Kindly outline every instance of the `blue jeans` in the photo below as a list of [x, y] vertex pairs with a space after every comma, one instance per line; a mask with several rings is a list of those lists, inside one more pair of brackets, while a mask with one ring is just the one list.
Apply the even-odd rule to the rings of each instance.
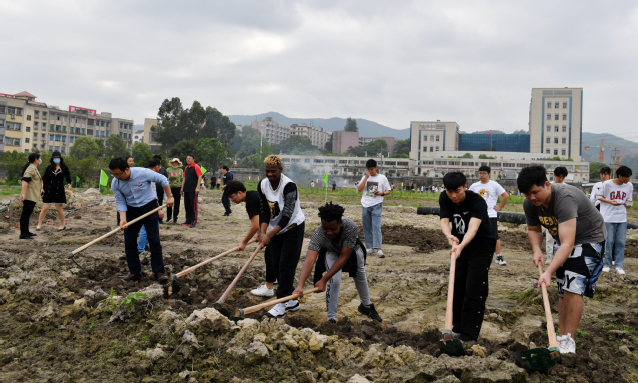
[[627, 222], [617, 223], [609, 223], [605, 223], [607, 234], [605, 249], [604, 265], [609, 267], [613, 266], [611, 262], [615, 260], [615, 268], [622, 268], [624, 263], [624, 251], [626, 243], [627, 227]]
[[382, 215], [382, 203], [378, 204], [370, 207], [362, 207], [362, 220], [365, 243], [367, 249], [382, 249], [381, 219]]

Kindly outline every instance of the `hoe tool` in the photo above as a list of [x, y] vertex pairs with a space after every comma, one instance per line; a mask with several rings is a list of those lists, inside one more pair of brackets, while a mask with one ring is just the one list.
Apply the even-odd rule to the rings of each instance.
[[232, 291], [240, 278], [262, 248], [262, 244], [259, 244], [258, 246], [251, 256], [246, 262], [242, 268], [234, 279], [223, 294], [215, 304], [214, 307], [223, 315], [230, 318], [230, 314], [223, 306], [225, 301]]
[[[541, 286], [547, 325], [547, 330], [549, 341], [549, 348], [541, 347], [514, 353], [516, 364], [529, 371], [545, 371], [555, 366], [558, 359], [560, 359], [560, 353], [557, 347], [556, 335], [552, 318], [546, 285], [542, 282]], [[543, 272], [543, 265], [539, 262], [538, 266], [541, 276]]]
[[[214, 257], [208, 259], [186, 269], [176, 274], [171, 274], [171, 284], [170, 288], [169, 295], [178, 293], [181, 289], [178, 278], [188, 274], [202, 266], [203, 266], [213, 261], [223, 257], [231, 253], [240, 250], [236, 247]], [[257, 240], [253, 239], [246, 244], [254, 243]]]
[[439, 348], [442, 352], [451, 356], [461, 356], [466, 354], [461, 340], [454, 338], [452, 330], [453, 312], [453, 302], [454, 286], [456, 262], [456, 258], [455, 254], [451, 254], [451, 259], [448, 290], [445, 323], [445, 328], [442, 334], [442, 338], [438, 343]]
[[[118, 226], [117, 228], [106, 234], [80, 247], [73, 251], [68, 253], [68, 258], [73, 259], [74, 256], [80, 252], [93, 245], [123, 230]], [[133, 220], [127, 223], [129, 226], [166, 207], [166, 204], [161, 206]]]
[[[238, 309], [235, 311], [235, 315], [230, 317], [229, 319], [235, 322], [245, 319], [245, 315], [249, 314], [274, 305], [280, 303], [286, 302], [290, 300], [295, 299], [299, 296], [295, 294], [274, 300], [267, 301], [263, 303], [243, 309]], [[318, 288], [314, 288], [303, 292], [304, 295], [316, 292], [318, 291]]]

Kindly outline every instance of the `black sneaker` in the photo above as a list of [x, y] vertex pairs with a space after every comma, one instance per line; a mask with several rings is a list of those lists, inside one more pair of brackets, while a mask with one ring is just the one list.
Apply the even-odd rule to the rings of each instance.
[[328, 319], [328, 322], [331, 323], [336, 324], [336, 319]]
[[370, 307], [366, 307], [361, 303], [358, 308], [358, 311], [362, 314], [367, 316], [370, 318], [379, 322], [382, 322], [382, 319], [376, 310], [374, 304], [371, 304]]

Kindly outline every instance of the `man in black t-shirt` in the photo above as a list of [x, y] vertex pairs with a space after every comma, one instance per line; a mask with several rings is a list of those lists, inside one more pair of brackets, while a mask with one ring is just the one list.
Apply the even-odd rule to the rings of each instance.
[[492, 229], [487, 210], [487, 204], [481, 196], [467, 189], [466, 176], [459, 172], [450, 172], [445, 175], [443, 179], [445, 190], [439, 197], [441, 230], [448, 240], [451, 247], [450, 255], [456, 255], [456, 265], [453, 300], [453, 332], [455, 337], [460, 337], [462, 341], [468, 341], [477, 340], [482, 325], [488, 291], [488, 274], [496, 244], [496, 236]]
[[189, 154], [186, 158], [187, 165], [184, 171], [184, 176], [181, 188], [181, 193], [184, 197], [184, 202], [186, 218], [186, 222], [182, 223], [183, 226], [189, 226], [190, 228], [194, 228], [197, 222], [198, 210], [197, 204], [198, 200], [198, 195], [201, 182], [202, 172], [200, 166], [195, 163], [194, 155]]
[[[222, 176], [223, 183], [222, 190], [225, 190], [225, 185], [233, 180], [233, 173], [229, 169], [228, 165], [222, 165], [221, 170], [223, 175]], [[225, 212], [222, 216], [228, 216], [233, 212], [230, 208], [230, 201], [226, 194], [227, 193], [223, 193], [222, 198], [222, 204], [225, 208]]]
[[[261, 209], [261, 202], [258, 191], [247, 191], [243, 183], [239, 181], [229, 181], [225, 186], [224, 191], [224, 195], [231, 201], [237, 204], [244, 202], [247, 213], [251, 222], [251, 226], [243, 240], [237, 245], [242, 251], [250, 240], [257, 234], [257, 240], [260, 240], [261, 231], [259, 229], [259, 221]], [[265, 250], [266, 276], [266, 283], [251, 291], [252, 295], [271, 297], [274, 295], [274, 285], [276, 278], [272, 263], [272, 256], [269, 244]]]

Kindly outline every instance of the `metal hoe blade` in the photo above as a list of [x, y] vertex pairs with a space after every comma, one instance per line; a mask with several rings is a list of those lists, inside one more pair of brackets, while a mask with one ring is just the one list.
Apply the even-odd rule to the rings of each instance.
[[514, 354], [517, 365], [529, 371], [545, 371], [555, 366], [560, 357], [560, 353], [557, 348], [534, 348], [534, 349], [517, 352]]
[[441, 352], [451, 356], [461, 356], [465, 355], [465, 350], [462, 343], [459, 339], [455, 339], [452, 334], [452, 330], [445, 330], [443, 333], [443, 337], [438, 343], [439, 348]]
[[244, 310], [242, 309], [237, 309], [235, 313], [236, 314], [228, 318], [236, 323], [240, 320], [246, 319], [245, 318]]
[[180, 285], [178, 281], [178, 277], [174, 274], [172, 274], [171, 282], [172, 290], [171, 294], [177, 294], [181, 289]]
[[214, 308], [223, 315], [228, 318], [232, 317], [231, 316], [230, 314], [223, 306], [224, 302], [218, 301], [214, 304]]

